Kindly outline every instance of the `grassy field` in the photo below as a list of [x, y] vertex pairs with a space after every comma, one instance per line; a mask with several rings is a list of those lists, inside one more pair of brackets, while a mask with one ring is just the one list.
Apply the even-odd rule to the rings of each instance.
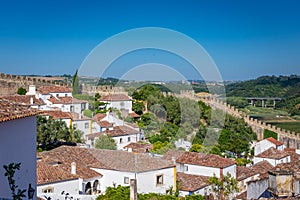
[[271, 124], [284, 129], [287, 130], [294, 131], [298, 133], [300, 133], [300, 121], [294, 121], [289, 122], [270, 122], [270, 124]]
[[286, 130], [294, 131], [298, 133], [300, 133], [300, 116], [295, 116], [291, 117], [287, 112], [281, 110], [277, 110], [272, 108], [263, 108], [259, 107], [248, 106], [242, 110], [251, 117], [276, 126], [282, 128]]

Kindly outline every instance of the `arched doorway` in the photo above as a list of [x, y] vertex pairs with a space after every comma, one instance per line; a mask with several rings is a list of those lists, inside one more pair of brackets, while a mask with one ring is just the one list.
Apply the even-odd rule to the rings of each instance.
[[92, 194], [92, 191], [91, 184], [92, 183], [88, 182], [85, 187], [85, 194], [90, 195]]
[[100, 188], [100, 184], [98, 180], [95, 180], [93, 184], [93, 194], [97, 194], [101, 193]]

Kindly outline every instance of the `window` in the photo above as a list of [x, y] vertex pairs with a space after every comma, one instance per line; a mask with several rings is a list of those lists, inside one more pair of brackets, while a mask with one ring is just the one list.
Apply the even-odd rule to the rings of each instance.
[[59, 94], [56, 94], [56, 97], [59, 97]]
[[73, 112], [74, 112], [74, 106], [70, 106], [70, 111]]
[[188, 171], [188, 166], [186, 165], [185, 164], [184, 169], [185, 172]]
[[89, 127], [89, 123], [87, 121], [85, 124], [85, 129], [88, 129]]
[[156, 178], [156, 185], [163, 185], [163, 175], [157, 175]]
[[47, 187], [42, 189], [42, 193], [54, 193], [54, 188], [52, 187]]
[[124, 177], [124, 184], [129, 184], [129, 177]]
[[65, 94], [65, 97], [67, 97], [67, 94]]
[[131, 140], [130, 136], [129, 138], [128, 136], [128, 142], [132, 141]]
[[122, 138], [120, 138], [119, 141], [120, 145], [122, 142]]
[[77, 124], [73, 124], [73, 127], [74, 129], [77, 128]]

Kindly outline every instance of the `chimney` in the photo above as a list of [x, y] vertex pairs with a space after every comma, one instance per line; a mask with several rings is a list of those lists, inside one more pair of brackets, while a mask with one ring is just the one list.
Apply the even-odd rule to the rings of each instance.
[[76, 175], [76, 164], [77, 163], [73, 162], [71, 164], [71, 174]]
[[30, 105], [33, 105], [34, 101], [33, 102], [33, 97], [31, 97], [30, 100]]
[[137, 200], [137, 184], [136, 179], [130, 179], [130, 200]]
[[174, 165], [175, 163], [176, 165], [176, 157], [171, 157], [171, 159]]
[[25, 94], [28, 95], [35, 95], [36, 93], [36, 86], [34, 85], [30, 85], [29, 87], [29, 91]]

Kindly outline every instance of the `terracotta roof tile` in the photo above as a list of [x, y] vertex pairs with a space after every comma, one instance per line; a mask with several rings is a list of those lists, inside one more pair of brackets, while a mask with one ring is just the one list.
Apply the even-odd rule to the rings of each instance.
[[[5, 96], [1, 96], [1, 98], [12, 101], [13, 102], [20, 104], [29, 105], [45, 105], [45, 104], [42, 100], [38, 99], [33, 95], [9, 95]], [[31, 99], [33, 102], [33, 104], [31, 104]]]
[[128, 149], [131, 148], [132, 150], [132, 152], [139, 153], [149, 153], [150, 151], [153, 147], [153, 145], [152, 144], [142, 143], [131, 142], [131, 143], [125, 146], [124, 149]]
[[138, 131], [135, 130], [131, 128], [124, 126], [116, 126], [112, 129], [114, 130], [106, 130], [102, 132], [99, 132], [91, 134], [86, 135], [87, 138], [90, 139], [94, 139], [96, 137], [100, 137], [102, 135], [106, 135], [112, 137], [114, 137], [126, 135], [138, 134]]
[[38, 110], [30, 108], [30, 106], [28, 105], [19, 104], [10, 100], [8, 100], [2, 97], [0, 97], [0, 122], [8, 121], [16, 119], [23, 118], [36, 115], [40, 113]]
[[162, 157], [163, 159], [172, 160], [172, 158], [175, 158], [176, 159], [180, 157], [185, 151], [174, 150], [170, 150]]
[[262, 176], [268, 174], [269, 169], [270, 170], [272, 170], [275, 168], [267, 161], [263, 161], [256, 163], [256, 164], [249, 167], [243, 166], [237, 166], [237, 180], [240, 181], [255, 175], [258, 174], [259, 174]]
[[104, 128], [113, 127], [113, 125], [107, 121], [106, 120], [104, 121], [98, 121], [97, 123], [99, 126]]
[[88, 149], [82, 148], [65, 146], [61, 146], [50, 151], [40, 152], [38, 156], [42, 158], [42, 162], [50, 163], [55, 162], [59, 162], [62, 164], [59, 164], [62, 170], [64, 170], [66, 174], [67, 173], [71, 172], [71, 163], [74, 162], [76, 163], [76, 173], [79, 177], [83, 179], [87, 179], [100, 176], [102, 175], [98, 173], [91, 169], [90, 168], [90, 167], [95, 166], [103, 166], [103, 164], [101, 163], [96, 159], [89, 153]]
[[283, 151], [278, 150], [273, 147], [270, 148], [263, 152], [255, 156], [256, 157], [264, 158], [275, 159], [279, 159], [289, 156], [288, 153], [287, 153]]
[[130, 113], [129, 112], [129, 116], [133, 118], [138, 118], [142, 117], [134, 112]]
[[131, 98], [128, 96], [124, 94], [111, 94], [104, 96], [99, 99], [99, 101], [131, 101]]
[[208, 182], [209, 177], [207, 176], [203, 176], [188, 174], [180, 172], [177, 172], [177, 174], [176, 178], [178, 182], [178, 187], [179, 185], [180, 190], [185, 191], [190, 191], [192, 192], [200, 189], [209, 185]]
[[42, 86], [38, 88], [37, 91], [42, 94], [58, 93], [70, 93], [72, 92], [72, 88], [64, 86]]
[[93, 117], [94, 122], [95, 121], [100, 121], [106, 117], [106, 114], [101, 113], [99, 113], [97, 114]]
[[51, 96], [48, 100], [54, 104], [74, 104], [87, 103], [87, 101], [83, 100], [79, 100], [75, 98], [71, 97], [57, 97]]
[[62, 181], [71, 180], [79, 178], [79, 177], [80, 176], [71, 174], [71, 171], [68, 172], [64, 170], [63, 165], [61, 164], [54, 165], [42, 161], [38, 161], [37, 164], [37, 184], [39, 185], [54, 182]]
[[60, 110], [50, 110], [46, 111], [42, 111], [41, 115], [46, 116], [50, 116], [54, 119], [71, 119], [72, 117], [70, 113], [68, 112], [63, 112]]
[[283, 143], [271, 137], [270, 137], [266, 139], [268, 140], [268, 141], [276, 145], [276, 146], [280, 146], [284, 144]]
[[123, 151], [110, 150], [96, 149], [89, 149], [77, 147], [62, 146], [57, 148], [50, 151], [39, 153], [39, 157], [42, 157], [42, 160], [46, 162], [58, 162], [58, 161], [67, 166], [67, 171], [70, 171], [71, 163], [74, 162], [77, 164], [77, 172], [78, 176], [85, 179], [99, 176], [99, 174], [89, 168], [97, 168], [115, 170], [119, 171], [134, 172], [143, 172], [161, 169], [168, 168], [172, 168], [176, 166], [172, 162], [158, 158], [154, 158], [150, 156], [143, 154], [134, 154], [129, 152]]
[[192, 152], [185, 152], [178, 158], [177, 158], [176, 162], [181, 163], [197, 165], [202, 166], [217, 168], [225, 168], [227, 167], [235, 164], [235, 162], [229, 159], [213, 154], [208, 154]]

